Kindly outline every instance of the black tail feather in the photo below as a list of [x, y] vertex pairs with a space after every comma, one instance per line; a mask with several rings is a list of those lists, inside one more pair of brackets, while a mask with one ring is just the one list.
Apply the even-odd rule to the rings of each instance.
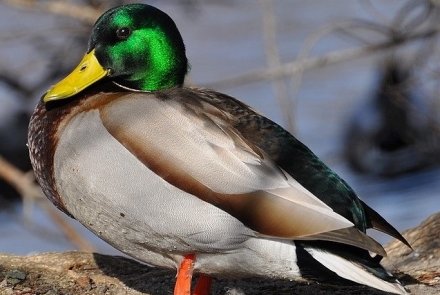
[[412, 250], [412, 248], [408, 241], [389, 223], [378, 213], [361, 200], [360, 201], [364, 209], [367, 219], [367, 224], [368, 228], [372, 228], [383, 232], [390, 235], [395, 238], [397, 239], [406, 245]]

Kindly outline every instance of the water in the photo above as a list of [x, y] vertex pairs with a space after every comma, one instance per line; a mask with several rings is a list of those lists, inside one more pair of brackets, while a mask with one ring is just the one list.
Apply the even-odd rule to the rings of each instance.
[[[393, 179], [384, 179], [372, 176], [357, 174], [350, 170], [342, 156], [343, 144], [342, 137], [351, 109], [363, 100], [375, 77], [375, 67], [380, 55], [370, 57], [305, 72], [299, 96], [295, 101], [296, 136], [308, 146], [350, 184], [366, 202], [400, 230], [416, 226], [431, 214], [440, 211], [440, 169], [434, 168]], [[227, 1], [222, 4], [203, 5], [194, 13], [186, 13], [178, 6], [157, 1], [157, 6], [170, 14], [176, 22], [185, 40], [188, 55], [192, 68], [189, 80], [192, 84], [202, 85], [228, 77], [266, 67], [263, 46], [260, 4], [256, 1], [241, 1], [233, 6]], [[371, 18], [357, 1], [281, 1], [276, 1], [279, 48], [283, 61], [288, 62], [294, 59], [306, 37], [327, 22], [344, 18]], [[32, 252], [57, 251], [75, 249], [37, 206], [33, 216], [33, 226], [24, 227], [19, 206], [15, 211], [0, 215], [0, 252], [26, 254]], [[241, 99], [280, 124], [284, 123], [270, 83], [265, 81], [231, 88], [216, 88], [221, 91]], [[325, 38], [311, 54], [321, 54], [347, 45], [339, 38]], [[76, 222], [70, 221], [100, 252], [117, 253], [111, 247], [100, 241]], [[381, 4], [381, 11], [390, 17], [401, 1], [390, 1]], [[382, 242], [388, 241], [387, 236], [373, 235]], [[48, 233], [42, 234], [44, 228]]]

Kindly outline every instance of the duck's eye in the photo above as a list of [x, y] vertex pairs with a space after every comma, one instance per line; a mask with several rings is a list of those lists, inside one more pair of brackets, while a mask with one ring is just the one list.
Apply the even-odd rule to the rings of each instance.
[[130, 28], [126, 27], [123, 27], [118, 29], [117, 28], [116, 35], [119, 39], [126, 39], [130, 36], [131, 32]]

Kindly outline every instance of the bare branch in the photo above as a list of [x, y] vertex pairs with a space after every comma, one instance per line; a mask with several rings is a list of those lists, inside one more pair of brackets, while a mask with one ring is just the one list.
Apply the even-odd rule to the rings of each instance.
[[9, 87], [15, 91], [19, 92], [24, 95], [27, 96], [31, 95], [32, 93], [32, 91], [26, 87], [21, 83], [19, 81], [16, 77], [12, 77], [12, 76], [2, 72], [0, 72], [0, 82], [4, 83], [5, 84]]
[[45, 1], [23, 0], [0, 0], [0, 2], [13, 6], [20, 8], [34, 9], [64, 16], [77, 19], [90, 24], [94, 24], [97, 19], [104, 11], [104, 10], [93, 8], [90, 6], [80, 6], [71, 4], [64, 1]]
[[[273, 0], [261, 0], [261, 6], [263, 17], [263, 38], [267, 64], [269, 69], [273, 69], [279, 67], [281, 64], [280, 56], [277, 45], [276, 18], [274, 12], [274, 5]], [[284, 81], [278, 78], [272, 80], [272, 84], [274, 89], [276, 99], [278, 102], [284, 120], [288, 129], [293, 133], [295, 129], [295, 123], [294, 118], [291, 114], [293, 110], [288, 94], [287, 87]]]
[[324, 56], [318, 57], [313, 57], [300, 61], [295, 61], [288, 63], [286, 63], [274, 69], [262, 69], [251, 72], [204, 85], [206, 87], [213, 88], [234, 87], [259, 81], [279, 78], [295, 74], [300, 71], [329, 65], [358, 58], [365, 56], [370, 55], [379, 51], [389, 49], [400, 45], [404, 43], [416, 40], [420, 40], [433, 37], [439, 32], [439, 28], [432, 28], [424, 31], [407, 35], [401, 38], [397, 38], [393, 40], [389, 40], [380, 43], [358, 48], [352, 48], [331, 52]]
[[36, 183], [32, 172], [28, 173], [25, 173], [18, 169], [0, 156], [0, 178], [2, 178], [17, 190], [23, 198], [23, 202], [32, 202], [35, 200], [38, 202], [39, 206], [43, 208], [48, 215], [60, 228], [68, 239], [76, 246], [80, 249], [86, 251], [93, 251], [93, 247], [58, 213], [52, 205], [49, 205], [40, 188]]

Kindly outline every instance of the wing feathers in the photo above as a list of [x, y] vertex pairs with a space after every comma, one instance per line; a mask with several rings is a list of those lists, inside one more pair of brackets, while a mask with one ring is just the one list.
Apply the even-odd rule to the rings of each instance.
[[323, 233], [307, 237], [297, 238], [299, 240], [321, 240], [342, 243], [358, 247], [367, 250], [385, 257], [387, 256], [387, 254], [383, 247], [376, 241], [354, 227], [350, 227]]
[[242, 137], [240, 133], [230, 125], [221, 111], [204, 112], [202, 104], [196, 102], [188, 103], [173, 99], [158, 98], [153, 94], [127, 94], [120, 98], [100, 107], [101, 119], [107, 131], [149, 168], [169, 183], [191, 194], [224, 210], [241, 221], [247, 226], [262, 235], [281, 238], [293, 238], [319, 235], [326, 239], [359, 246], [382, 253], [375, 244], [361, 235], [352, 236], [350, 231], [337, 231], [354, 226], [353, 224], [335, 212], [312, 194], [276, 165], [265, 153]]
[[389, 281], [384, 280], [374, 275], [367, 270], [360, 264], [343, 258], [337, 255], [317, 249], [309, 248], [305, 248], [313, 257], [323, 265], [341, 277], [362, 284], [388, 292], [396, 294], [408, 294], [402, 286], [397, 280]]
[[290, 199], [286, 198], [282, 198], [267, 191], [258, 191], [242, 195], [221, 195], [223, 205], [228, 203], [228, 206], [220, 205], [219, 207], [223, 209], [240, 220], [246, 225], [260, 234], [273, 237], [294, 239], [294, 238], [307, 236], [352, 226], [350, 222], [329, 209], [303, 202], [294, 202]]

